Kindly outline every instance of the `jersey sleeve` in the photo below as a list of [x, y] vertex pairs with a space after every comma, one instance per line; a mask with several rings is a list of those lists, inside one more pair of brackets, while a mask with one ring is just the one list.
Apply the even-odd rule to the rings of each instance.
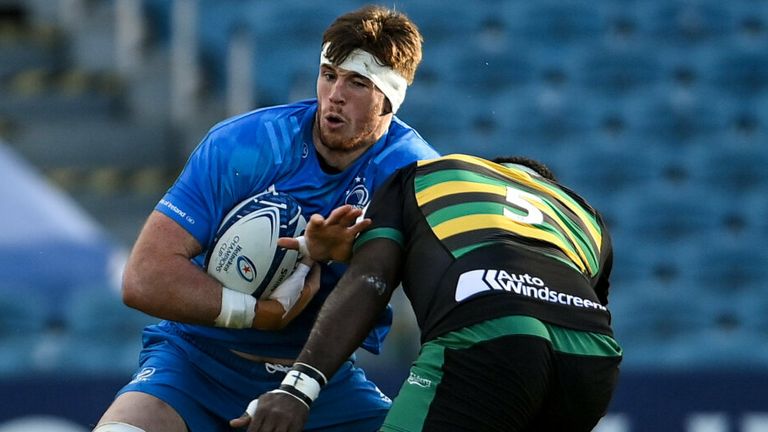
[[[243, 143], [238, 141], [239, 135], [225, 127], [218, 129], [214, 128], [191, 154], [182, 172], [154, 209], [174, 220], [194, 237], [205, 248], [213, 238], [220, 221], [227, 212], [238, 203], [253, 194], [269, 187], [271, 181], [275, 176], [275, 155], [271, 146], [260, 144], [258, 138], [252, 143]], [[254, 169], [245, 165], [258, 163], [259, 169]]]
[[386, 238], [396, 242], [402, 247], [404, 243], [403, 233], [405, 232], [403, 224], [404, 182], [410, 172], [415, 166], [415, 162], [393, 173], [376, 191], [363, 216], [372, 220], [372, 225], [355, 240], [354, 251], [369, 241], [376, 238]]

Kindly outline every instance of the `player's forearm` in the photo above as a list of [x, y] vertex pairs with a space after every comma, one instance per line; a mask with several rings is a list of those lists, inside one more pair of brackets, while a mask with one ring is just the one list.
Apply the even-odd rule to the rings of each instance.
[[148, 256], [133, 256], [126, 267], [123, 282], [123, 299], [126, 305], [159, 318], [190, 323], [211, 325], [220, 312], [221, 302], [221, 284], [204, 272], [183, 256], [175, 256], [163, 258]]
[[401, 250], [399, 244], [388, 239], [373, 239], [357, 250], [347, 271], [323, 305], [307, 342], [298, 360], [316, 368], [328, 377], [332, 376], [344, 360], [359, 347], [385, 308], [394, 290], [400, 283]]
[[386, 307], [391, 296], [394, 286], [389, 285], [379, 277], [348, 272], [326, 301], [321, 310], [313, 328], [310, 337], [297, 361], [312, 365], [329, 378], [340, 366], [362, 343]]

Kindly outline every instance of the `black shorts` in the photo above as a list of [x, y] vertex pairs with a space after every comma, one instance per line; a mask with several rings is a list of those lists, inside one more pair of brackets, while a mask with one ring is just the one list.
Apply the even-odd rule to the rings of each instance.
[[621, 356], [621, 349], [612, 338], [600, 334], [576, 331], [550, 325], [527, 316], [510, 316], [484, 322], [449, 333], [425, 344], [411, 369], [409, 378], [403, 385], [381, 430], [396, 432], [437, 431], [444, 432], [461, 431], [474, 432], [495, 431], [504, 432], [591, 431], [606, 411], [616, 384]]

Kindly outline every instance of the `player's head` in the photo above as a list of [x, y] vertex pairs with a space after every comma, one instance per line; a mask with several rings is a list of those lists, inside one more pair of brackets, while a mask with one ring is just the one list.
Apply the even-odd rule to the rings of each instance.
[[369, 5], [339, 17], [324, 31], [322, 46], [328, 45], [325, 55], [333, 64], [342, 64], [356, 50], [362, 50], [374, 56], [379, 64], [391, 68], [404, 78], [408, 85], [412, 83], [417, 69], [422, 59], [422, 36], [417, 26], [404, 13], [377, 6]]
[[509, 156], [505, 157], [497, 157], [491, 160], [492, 162], [504, 165], [521, 165], [529, 168], [545, 178], [553, 181], [557, 181], [556, 177], [549, 167], [538, 161], [522, 156]]
[[322, 140], [329, 148], [341, 150], [351, 146], [363, 147], [381, 136], [404, 99], [407, 86], [412, 82], [422, 56], [421, 50], [422, 38], [417, 26], [404, 14], [377, 6], [367, 6], [339, 17], [324, 31], [317, 88], [320, 107], [318, 120]]

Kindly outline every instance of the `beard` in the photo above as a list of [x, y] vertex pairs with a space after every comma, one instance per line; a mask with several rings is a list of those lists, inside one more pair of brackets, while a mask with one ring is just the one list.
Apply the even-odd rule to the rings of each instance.
[[369, 146], [376, 142], [376, 125], [374, 121], [366, 122], [360, 130], [354, 131], [351, 135], [346, 133], [335, 133], [327, 131], [324, 129], [318, 109], [315, 120], [317, 127], [320, 144], [330, 151], [338, 153], [352, 153], [356, 151]]

